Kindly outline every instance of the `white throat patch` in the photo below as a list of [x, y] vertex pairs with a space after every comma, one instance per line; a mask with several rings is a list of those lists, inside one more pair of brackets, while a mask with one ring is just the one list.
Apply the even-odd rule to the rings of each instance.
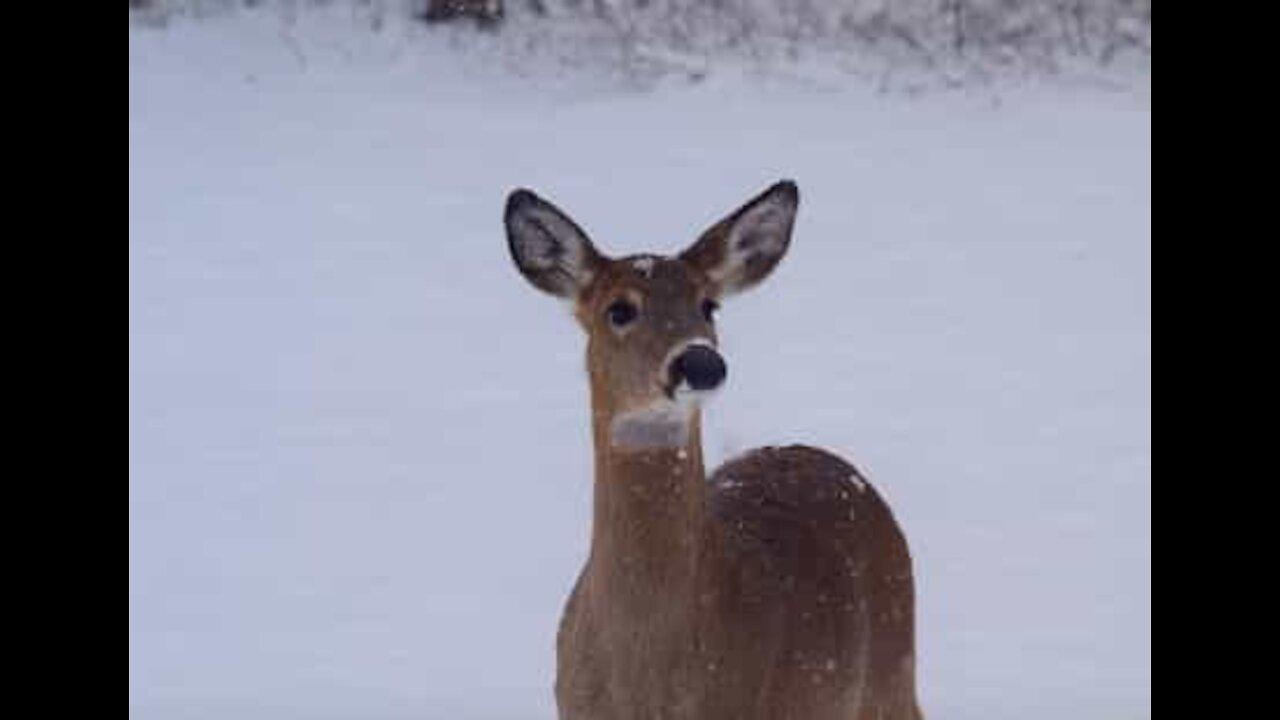
[[610, 440], [613, 447], [628, 450], [675, 448], [684, 447], [689, 441], [690, 424], [697, 407], [693, 399], [679, 396], [676, 401], [660, 401], [648, 406], [622, 414], [614, 418], [610, 427]]

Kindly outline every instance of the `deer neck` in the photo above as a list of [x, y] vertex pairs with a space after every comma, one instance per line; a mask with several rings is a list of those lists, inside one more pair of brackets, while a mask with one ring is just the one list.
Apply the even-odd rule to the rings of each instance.
[[655, 601], [654, 592], [660, 592], [664, 598], [694, 590], [702, 541], [706, 482], [701, 449], [699, 412], [692, 407], [679, 426], [650, 428], [660, 435], [652, 442], [635, 442], [634, 428], [625, 425], [632, 420], [593, 401], [593, 424], [595, 448], [594, 518], [590, 566], [593, 581], [618, 607], [626, 607], [626, 598], [633, 598], [640, 608], [666, 604]]

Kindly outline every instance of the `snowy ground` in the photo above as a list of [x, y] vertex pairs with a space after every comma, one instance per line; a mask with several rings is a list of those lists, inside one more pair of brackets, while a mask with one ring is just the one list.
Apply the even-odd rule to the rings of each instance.
[[287, 32], [272, 22], [239, 16], [130, 31], [130, 705], [132, 718], [550, 720], [554, 635], [561, 606], [586, 549], [590, 482], [587, 399], [579, 333], [561, 306], [529, 289], [510, 265], [499, 221], [504, 194], [515, 185], [533, 186], [572, 212], [609, 251], [672, 250], [778, 177], [797, 178], [804, 197], [792, 253], [761, 290], [726, 304], [720, 322], [731, 380], [705, 420], [710, 463], [759, 444], [803, 441], [830, 447], [861, 465], [891, 501], [914, 549], [918, 576], [921, 698], [931, 720], [1137, 720], [1150, 717], [1150, 98], [1144, 82], [1121, 90], [1057, 83], [970, 95], [881, 96], [797, 70], [768, 77], [728, 71], [642, 93], [476, 72], [443, 43], [394, 41], [333, 23]]

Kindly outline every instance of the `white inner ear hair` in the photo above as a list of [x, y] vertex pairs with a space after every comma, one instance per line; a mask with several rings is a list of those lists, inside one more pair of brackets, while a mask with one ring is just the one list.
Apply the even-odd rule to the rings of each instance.
[[783, 251], [789, 232], [789, 225], [793, 217], [793, 207], [776, 199], [766, 199], [748, 210], [733, 226], [729, 234], [728, 250], [731, 255], [744, 256], [754, 254], [776, 255]]
[[712, 281], [721, 284], [729, 283], [724, 290], [734, 292], [733, 282], [754, 257], [777, 257], [785, 252], [795, 207], [777, 198], [768, 198], [749, 208], [731, 225], [724, 238], [724, 248], [723, 261], [707, 272]]
[[585, 260], [587, 242], [570, 223], [565, 222], [558, 214], [541, 209], [529, 210], [528, 216], [520, 219], [521, 229], [516, 235], [517, 250], [527, 268], [540, 270], [560, 269], [581, 285], [588, 283], [592, 274]]

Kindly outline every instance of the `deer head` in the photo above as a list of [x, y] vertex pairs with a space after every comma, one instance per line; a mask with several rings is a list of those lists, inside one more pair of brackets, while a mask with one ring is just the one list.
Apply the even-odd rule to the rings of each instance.
[[601, 254], [581, 227], [556, 206], [527, 189], [515, 190], [508, 198], [504, 217], [509, 246], [516, 267], [533, 286], [572, 303], [574, 314], [588, 336], [587, 361], [595, 413], [610, 422], [611, 445], [622, 449], [678, 445], [703, 396], [720, 387], [728, 371], [718, 350], [714, 316], [722, 299], [756, 285], [771, 273], [788, 249], [798, 204], [798, 189], [792, 181], [778, 182], [705, 231], [697, 241], [675, 257], [642, 254], [613, 259]]

